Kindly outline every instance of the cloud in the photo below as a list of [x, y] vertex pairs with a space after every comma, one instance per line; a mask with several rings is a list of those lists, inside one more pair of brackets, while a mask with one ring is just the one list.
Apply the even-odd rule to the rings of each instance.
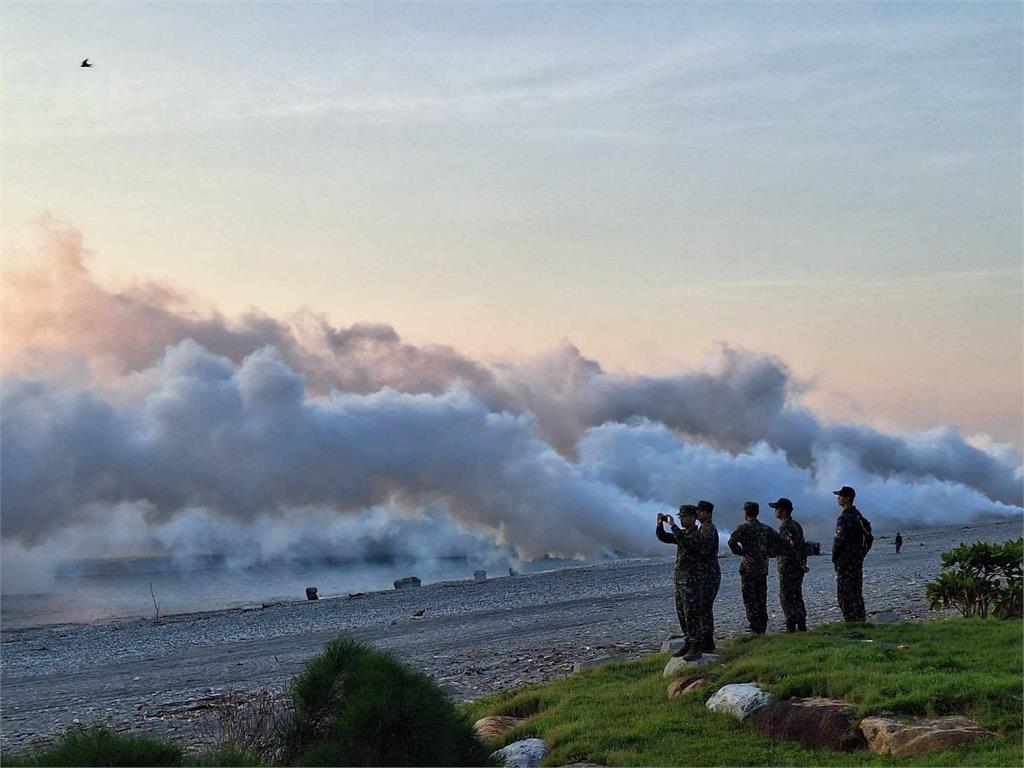
[[114, 290], [97, 282], [87, 268], [80, 236], [55, 226], [37, 267], [7, 277], [5, 368], [0, 416], [2, 534], [6, 552], [67, 552], [67, 541], [89, 539], [91, 552], [164, 551], [184, 556], [213, 550], [240, 559], [286, 557], [326, 549], [364, 556], [476, 553], [497, 558], [598, 557], [614, 552], [649, 556], [663, 551], [650, 530], [654, 514], [701, 497], [715, 499], [722, 517], [735, 515], [744, 500], [789, 496], [812, 533], [826, 537], [835, 511], [832, 488], [854, 484], [869, 516], [885, 525], [924, 525], [1022, 513], [1021, 458], [1017, 450], [976, 437], [966, 440], [951, 426], [905, 435], [824, 421], [799, 401], [806, 389], [779, 359], [723, 345], [708, 366], [658, 377], [611, 374], [568, 343], [532, 360], [484, 364], [445, 346], [409, 345], [388, 325], [357, 324], [340, 329], [312, 311], [284, 321], [258, 312], [229, 319], [169, 286], [143, 282]]

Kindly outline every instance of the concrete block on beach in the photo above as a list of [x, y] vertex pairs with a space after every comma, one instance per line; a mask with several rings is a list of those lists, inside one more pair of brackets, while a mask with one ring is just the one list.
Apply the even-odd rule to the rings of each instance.
[[396, 590], [421, 586], [421, 581], [419, 577], [413, 576], [405, 577], [394, 581], [393, 583]]

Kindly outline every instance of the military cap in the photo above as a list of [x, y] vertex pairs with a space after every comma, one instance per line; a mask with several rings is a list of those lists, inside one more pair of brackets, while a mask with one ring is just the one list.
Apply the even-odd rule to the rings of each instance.
[[838, 490], [832, 492], [837, 496], [847, 497], [854, 500], [856, 494], [855, 490], [851, 487], [847, 486], [844, 486]]
[[746, 501], [743, 506], [743, 510], [745, 513], [749, 513], [756, 517], [759, 513], [759, 503], [751, 501]]
[[787, 510], [791, 512], [793, 511], [793, 504], [789, 499], [784, 497], [780, 497], [777, 501], [769, 504], [770, 507], [776, 509], [782, 509]]
[[696, 517], [697, 511], [697, 506], [689, 504], [684, 504], [679, 507], [679, 514], [682, 516]]
[[697, 510], [702, 511], [713, 512], [714, 508], [714, 504], [709, 501], [705, 500], [700, 500], [697, 505]]

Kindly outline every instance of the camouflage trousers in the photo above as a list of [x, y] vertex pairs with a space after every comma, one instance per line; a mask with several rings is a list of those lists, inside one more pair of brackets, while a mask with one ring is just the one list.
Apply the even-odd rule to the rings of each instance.
[[675, 602], [677, 617], [684, 637], [690, 640], [701, 640], [701, 605], [699, 585], [699, 579], [694, 575], [676, 572], [674, 576]]
[[721, 572], [719, 568], [715, 568], [708, 573], [700, 591], [700, 639], [705, 642], [713, 642], [715, 625], [714, 620], [714, 604], [721, 585]]
[[790, 567], [779, 567], [778, 571], [780, 590], [780, 602], [786, 620], [787, 630], [802, 629], [806, 628], [806, 609], [802, 594], [802, 585], [804, 577], [804, 570]]
[[866, 618], [866, 612], [863, 595], [863, 560], [848, 562], [841, 562], [836, 566], [837, 582], [837, 601], [844, 618], [848, 622], [864, 622]]
[[766, 632], [767, 626], [767, 569], [745, 568], [740, 571], [741, 581], [741, 591], [750, 630], [754, 634], [762, 634]]

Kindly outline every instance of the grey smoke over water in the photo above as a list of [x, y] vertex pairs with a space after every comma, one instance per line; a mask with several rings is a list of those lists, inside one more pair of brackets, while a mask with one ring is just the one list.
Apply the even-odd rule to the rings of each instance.
[[939, 524], [1022, 512], [1022, 457], [1013, 447], [969, 442], [951, 426], [901, 436], [853, 424], [828, 424], [799, 402], [803, 389], [781, 360], [725, 346], [708, 367], [661, 377], [613, 375], [568, 343], [533, 361], [484, 364], [445, 346], [408, 345], [390, 326], [360, 324], [338, 329], [311, 311], [286, 321], [255, 313], [231, 320], [166, 286], [141, 282], [117, 291], [97, 283], [87, 268], [79, 235], [55, 228], [37, 268], [8, 276], [3, 310], [5, 371], [0, 416], [2, 535], [5, 553], [225, 552], [246, 560], [314, 553], [445, 555], [471, 552], [482, 558], [597, 557], [610, 553], [665, 554], [651, 532], [653, 514], [702, 497], [716, 500], [720, 525], [731, 527], [744, 500], [789, 496], [813, 534], [826, 537], [835, 513], [833, 487], [855, 485], [863, 510], [882, 527]]

